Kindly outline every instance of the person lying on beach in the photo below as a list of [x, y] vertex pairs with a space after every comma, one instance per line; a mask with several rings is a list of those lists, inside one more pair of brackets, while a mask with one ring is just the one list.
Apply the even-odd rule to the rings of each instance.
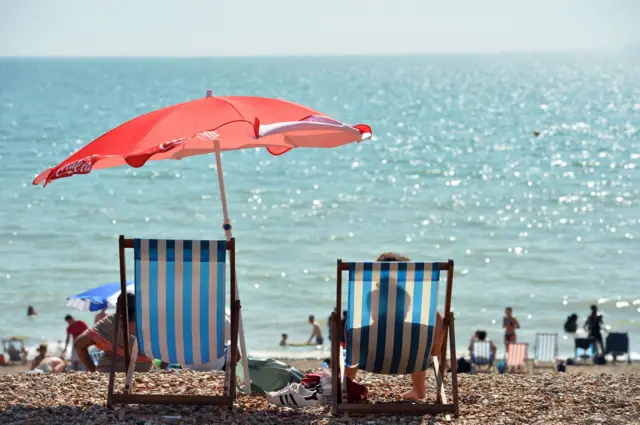
[[45, 373], [59, 373], [64, 372], [66, 365], [65, 361], [58, 357], [51, 356], [47, 356], [48, 347], [47, 344], [41, 344], [38, 348], [38, 355], [34, 359], [31, 366], [30, 370], [39, 370]]
[[311, 314], [308, 319], [308, 322], [311, 324], [313, 328], [312, 333], [307, 343], [307, 344], [311, 344], [311, 343], [315, 336], [316, 345], [322, 345], [323, 343], [323, 339], [321, 331], [319, 324], [315, 321], [315, 317]]
[[[408, 392], [402, 395], [402, 398], [408, 400], [421, 400], [425, 398], [426, 394], [426, 370], [410, 374], [412, 383], [412, 389]], [[444, 327], [442, 315], [437, 311], [436, 318], [436, 323], [434, 329], [434, 334], [433, 343], [430, 356], [438, 356], [440, 363], [444, 360], [440, 358], [444, 335]], [[378, 257], [377, 262], [408, 262], [412, 260], [399, 254], [395, 253], [383, 253]], [[358, 369], [355, 367], [347, 367], [344, 374], [353, 381], [355, 379]], [[420, 334], [423, 335], [427, 333], [427, 330], [420, 329]], [[396, 320], [405, 321], [405, 317], [397, 317]], [[408, 294], [404, 300], [409, 300]], [[405, 309], [405, 314], [408, 313], [408, 309]], [[345, 339], [346, 337], [346, 326], [345, 328]], [[397, 288], [398, 292], [401, 289]], [[428, 361], [431, 362], [431, 357]]]
[[[116, 313], [108, 315], [97, 323], [91, 328], [82, 333], [75, 341], [75, 348], [79, 358], [88, 370], [92, 372], [98, 371], [99, 372], [109, 373], [111, 369], [113, 347], [112, 343], [116, 324]], [[129, 322], [128, 324], [130, 337], [129, 348], [131, 349], [136, 334], [136, 308], [135, 295], [131, 293], [127, 293], [127, 310]], [[116, 372], [126, 372], [124, 353], [124, 332], [120, 328], [118, 336], [118, 343], [116, 349], [115, 368]], [[138, 353], [135, 366], [135, 371], [140, 372], [146, 372], [150, 371], [153, 365], [152, 360]], [[93, 345], [104, 352], [104, 354], [100, 359], [96, 367], [92, 361], [87, 349]]]

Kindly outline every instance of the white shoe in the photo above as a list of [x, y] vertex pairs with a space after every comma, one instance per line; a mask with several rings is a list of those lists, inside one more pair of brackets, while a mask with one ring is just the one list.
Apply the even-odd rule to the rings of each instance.
[[307, 390], [304, 386], [298, 383], [293, 383], [282, 389], [276, 392], [267, 392], [267, 398], [268, 402], [275, 405], [280, 406], [296, 408], [297, 407], [307, 407], [316, 406], [319, 404], [318, 393], [314, 391]]

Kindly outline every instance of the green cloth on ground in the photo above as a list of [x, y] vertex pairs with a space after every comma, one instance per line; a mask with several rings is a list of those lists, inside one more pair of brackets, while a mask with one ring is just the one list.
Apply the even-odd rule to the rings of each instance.
[[[304, 374], [296, 368], [287, 364], [271, 358], [265, 359], [260, 359], [249, 356], [248, 361], [249, 373], [251, 381], [251, 387], [252, 393], [264, 394], [270, 391], [277, 391], [283, 388], [290, 383], [298, 383], [304, 378]], [[240, 365], [237, 369], [237, 376], [242, 379], [243, 376], [242, 369]]]

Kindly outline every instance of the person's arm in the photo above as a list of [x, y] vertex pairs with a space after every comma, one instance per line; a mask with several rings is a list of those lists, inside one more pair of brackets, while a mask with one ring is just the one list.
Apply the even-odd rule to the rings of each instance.
[[78, 357], [90, 372], [95, 372], [96, 368], [88, 352], [88, 347], [89, 347], [95, 344], [94, 340], [88, 335], [88, 331], [84, 331], [76, 340], [74, 344]]
[[520, 328], [519, 322], [518, 320], [514, 318], [513, 320], [514, 322], [515, 328]]

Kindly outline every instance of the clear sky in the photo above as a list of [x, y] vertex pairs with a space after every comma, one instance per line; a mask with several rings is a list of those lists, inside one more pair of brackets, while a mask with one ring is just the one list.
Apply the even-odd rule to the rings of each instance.
[[0, 0], [0, 56], [209, 56], [362, 54], [411, 53], [456, 53], [550, 51], [597, 49], [618, 49], [633, 43], [640, 43], [640, 0], [383, 0], [57, 0]]

